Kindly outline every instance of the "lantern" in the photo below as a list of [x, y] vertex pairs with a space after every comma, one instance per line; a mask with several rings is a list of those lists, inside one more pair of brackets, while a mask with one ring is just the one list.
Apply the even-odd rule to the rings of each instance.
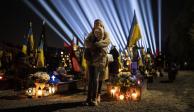
[[35, 95], [35, 88], [29, 88], [26, 90], [26, 94], [30, 97], [34, 95]]
[[135, 100], [137, 98], [137, 94], [135, 90], [134, 90], [131, 95], [132, 99]]
[[120, 95], [121, 95], [120, 91], [116, 91], [115, 93], [115, 97], [117, 101], [120, 100]]
[[120, 92], [120, 87], [118, 86], [113, 86], [113, 85], [109, 83], [108, 85], [107, 83], [107, 93], [110, 95], [114, 96], [116, 92]]
[[50, 95], [49, 90], [49, 89], [50, 88], [46, 87], [41, 91], [43, 92], [43, 96], [49, 96]]
[[39, 86], [37, 93], [37, 97], [41, 97], [42, 95], [42, 90]]
[[125, 99], [128, 100], [130, 100], [131, 96], [129, 91], [127, 91], [125, 95]]
[[116, 89], [113, 87], [112, 86], [111, 93], [112, 97], [114, 97]]
[[121, 99], [119, 100], [124, 100], [124, 95], [122, 94], [120, 94], [119, 98]]
[[54, 94], [56, 91], [56, 89], [54, 85], [53, 85], [49, 87], [49, 92], [50, 94]]
[[55, 89], [54, 85], [51, 89], [51, 90], [54, 95], [55, 91]]
[[130, 91], [129, 89], [131, 96], [131, 100], [134, 101], [139, 101], [141, 98], [141, 87], [132, 86], [131, 88], [130, 86]]

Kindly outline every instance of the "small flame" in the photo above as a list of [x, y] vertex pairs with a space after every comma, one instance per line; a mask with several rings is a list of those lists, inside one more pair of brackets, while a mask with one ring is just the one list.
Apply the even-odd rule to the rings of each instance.
[[119, 97], [121, 101], [122, 100], [124, 99], [124, 95], [121, 94]]

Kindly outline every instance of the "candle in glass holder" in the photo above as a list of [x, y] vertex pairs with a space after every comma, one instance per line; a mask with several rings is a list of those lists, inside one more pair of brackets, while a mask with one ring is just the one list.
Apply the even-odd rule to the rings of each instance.
[[114, 97], [116, 89], [114, 87], [111, 89], [111, 93], [112, 97]]
[[42, 90], [39, 86], [37, 93], [37, 96], [40, 97], [42, 96]]
[[124, 100], [124, 95], [122, 94], [119, 96], [120, 100]]
[[136, 100], [137, 98], [137, 94], [134, 90], [131, 95], [132, 99], [132, 100]]

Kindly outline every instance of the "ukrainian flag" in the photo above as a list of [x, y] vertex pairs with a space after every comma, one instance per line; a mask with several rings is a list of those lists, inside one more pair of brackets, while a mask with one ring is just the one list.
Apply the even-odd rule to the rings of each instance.
[[28, 42], [25, 36], [24, 37], [22, 40], [22, 53], [26, 55], [27, 53], [27, 44]]
[[37, 62], [37, 67], [44, 67], [45, 65], [44, 51], [43, 48], [44, 43], [41, 39], [41, 42], [38, 49], [38, 54], [37, 54], [38, 56], [37, 59], [38, 57]]
[[138, 24], [137, 21], [136, 15], [134, 12], [134, 15], [131, 27], [128, 40], [128, 47], [129, 47], [136, 44], [136, 43], [141, 37], [140, 29]]
[[32, 31], [32, 23], [30, 21], [30, 26], [28, 34], [28, 38], [27, 36], [29, 44], [30, 49], [29, 47], [30, 52], [34, 50], [34, 39]]

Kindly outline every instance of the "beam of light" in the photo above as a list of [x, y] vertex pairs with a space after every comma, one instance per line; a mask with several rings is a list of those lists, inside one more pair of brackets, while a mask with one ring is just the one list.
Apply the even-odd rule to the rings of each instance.
[[112, 43], [114, 45], [118, 48], [119, 46], [120, 43], [121, 45], [121, 41], [118, 39], [113, 37], [117, 36], [116, 35], [116, 34], [113, 30], [113, 28], [111, 22], [110, 22], [108, 17], [106, 16], [102, 16], [107, 14], [106, 13], [103, 9], [102, 11], [102, 8], [101, 8], [96, 5], [100, 3], [98, 2], [97, 1], [95, 6], [94, 4], [95, 9], [100, 11], [98, 12], [97, 10], [98, 16], [99, 14], [102, 19], [102, 21], [104, 21], [106, 31], [109, 32]]
[[116, 28], [118, 32], [119, 34], [120, 32], [120, 36], [124, 42], [125, 47], [127, 44], [127, 37], [124, 32], [123, 27], [121, 27], [121, 23], [119, 19], [117, 12], [116, 14], [115, 6], [114, 6], [112, 1], [109, 0], [107, 4], [109, 4], [110, 9], [108, 10], [112, 11], [110, 13], [112, 14], [114, 22], [116, 25], [115, 29]]
[[124, 4], [123, 3], [122, 5], [123, 1], [120, 1], [120, 4], [118, 0], [114, 0], [113, 2], [115, 6], [116, 12], [117, 12], [120, 23], [123, 29], [122, 29], [125, 35], [126, 41], [127, 39], [128, 34], [129, 36], [128, 28], [129, 30], [129, 26], [128, 23], [130, 21], [125, 18], [130, 16], [127, 16], [127, 10]]
[[110, 28], [114, 30], [112, 32], [116, 34], [115, 36], [114, 34], [114, 37], [119, 39], [121, 44], [123, 48], [125, 48], [125, 44], [123, 39], [120, 34], [117, 28], [115, 27], [117, 27], [115, 21], [114, 23], [114, 19], [112, 18], [114, 18], [109, 9], [110, 9], [109, 4], [107, 7], [107, 2], [103, 0], [101, 0], [101, 3], [103, 8], [106, 13], [107, 18], [108, 16], [108, 22], [109, 20], [112, 27]]
[[[127, 10], [126, 14], [127, 16], [127, 21], [128, 21], [127, 25], [131, 25], [133, 20], [132, 16], [133, 18], [134, 8], [132, 8], [132, 4], [130, 3], [133, 1], [128, 0], [125, 2], [123, 2], [123, 6], [126, 6]], [[128, 30], [130, 30], [129, 27]]]
[[146, 48], [151, 48], [151, 49], [153, 53], [153, 49], [152, 44], [149, 44], [148, 43], [149, 40], [149, 43], [151, 43], [151, 40], [149, 36], [145, 34], [147, 33], [149, 29], [146, 30], [145, 27], [144, 23], [142, 18], [146, 18], [141, 14], [140, 7], [138, 4], [138, 1], [134, 0], [135, 1], [131, 0], [130, 2], [130, 6], [131, 6], [133, 10], [135, 10], [136, 15], [139, 27], [140, 27], [140, 30], [142, 38], [146, 45]]
[[42, 6], [48, 13], [55, 21], [67, 35], [72, 39], [73, 39], [74, 35], [72, 33], [67, 27], [68, 26], [65, 26], [61, 19], [56, 15], [56, 14], [49, 6], [44, 0], [38, 0], [38, 1]]
[[[92, 25], [90, 23], [89, 18], [88, 20], [87, 15], [83, 8], [82, 8], [80, 3], [79, 0], [77, 1], [77, 5], [79, 6], [79, 8], [83, 15], [87, 23], [88, 24], [89, 24], [90, 29], [92, 29]], [[84, 23], [83, 22], [83, 24], [84, 24]]]
[[[97, 2], [87, 0], [83, 2], [79, 1], [80, 5], [83, 9], [83, 11], [87, 12], [87, 17], [90, 18], [91, 18], [91, 24], [93, 24], [93, 21], [96, 19], [101, 19], [105, 25], [105, 28], [107, 32], [109, 32], [112, 43], [112, 44], [117, 46], [117, 48], [119, 44], [123, 44], [121, 43], [120, 42], [117, 38], [114, 37], [118, 37], [114, 35], [118, 34], [114, 31], [113, 32], [113, 28], [111, 22], [110, 22], [105, 10], [102, 9], [105, 9], [101, 6], [100, 1], [95, 1]], [[90, 2], [90, 5], [94, 6], [92, 8], [88, 8], [88, 4], [86, 3]], [[95, 11], [95, 15], [97, 16], [93, 17], [91, 13], [94, 13]], [[93, 11], [91, 11], [92, 9]]]
[[[102, 8], [97, 7], [98, 2], [91, 1], [87, 1], [87, 0], [82, 2], [78, 0], [78, 1], [84, 12], [88, 13], [87, 14], [86, 16], [87, 16], [88, 19], [89, 17], [90, 23], [93, 27], [93, 23], [95, 19], [101, 19], [105, 25], [105, 29], [108, 30], [106, 31], [110, 33], [110, 37], [113, 44], [117, 46], [120, 45], [117, 43], [119, 42], [114, 40], [116, 39], [112, 37], [114, 37], [113, 34], [109, 28], [111, 27], [108, 27], [110, 24], [106, 17], [107, 16], [103, 16], [104, 14], [104, 12], [100, 9]], [[88, 7], [88, 2], [90, 2], [90, 5], [94, 6], [91, 8], [92, 7], [88, 8], [87, 5]], [[94, 17], [93, 13], [95, 12], [95, 17]], [[101, 11], [103, 12], [100, 12]]]
[[[83, 10], [86, 14], [86, 18], [88, 18], [90, 26], [93, 26], [93, 22], [95, 18], [94, 17], [94, 13], [91, 12], [91, 10], [89, 10], [89, 8], [87, 4], [87, 0], [81, 1], [82, 0], [78, 0], [79, 3]], [[91, 2], [93, 2], [92, 0]], [[89, 4], [89, 6], [90, 6], [90, 5]]]
[[[117, 44], [113, 44], [116, 45], [119, 49], [119, 43], [121, 45], [122, 49], [125, 47], [123, 43], [121, 42], [120, 38], [116, 38], [119, 36], [116, 31], [113, 27], [114, 27], [110, 20], [111, 20], [110, 16], [104, 16], [104, 18], [106, 26], [104, 27], [107, 27], [107, 31], [111, 33], [110, 34], [111, 38], [115, 39]], [[99, 5], [104, 3], [100, 2], [97, 2], [98, 5], [100, 10], [103, 15], [108, 15], [108, 14], [107, 10], [102, 10], [106, 8], [105, 7], [104, 5]]]
[[150, 23], [149, 25], [150, 25], [151, 30], [152, 40], [153, 44], [154, 52], [156, 52], [156, 47], [155, 34], [153, 20], [153, 16], [151, 8], [151, 1], [150, 0], [146, 0], [148, 11], [148, 15]]
[[146, 30], [145, 34], [146, 32], [146, 36], [148, 40], [148, 43], [150, 47], [148, 48], [151, 48], [153, 54], [153, 52], [154, 52], [151, 38], [150, 30], [149, 26], [148, 21], [147, 13], [143, 2], [138, 3], [140, 4], [140, 10], [142, 14], [143, 18], [142, 16], [142, 20], [144, 25], [144, 29]]
[[51, 21], [47, 21], [49, 20], [43, 16], [43, 14], [38, 11], [37, 8], [36, 9], [34, 5], [33, 5], [28, 1], [27, 0], [23, 0], [24, 3], [28, 5], [31, 10], [35, 12], [38, 16], [39, 17], [43, 20], [45, 20], [45, 21], [52, 30], [61, 38], [68, 44], [70, 45], [69, 41], [55, 28], [50, 22]]
[[158, 34], [159, 40], [159, 49], [160, 53], [162, 48], [161, 47], [161, 23], [162, 25], [161, 20], [161, 16], [162, 4], [161, 0], [158, 0], [158, 28], [159, 36]]
[[[150, 1], [147, 0], [147, 1], [140, 2], [139, 5], [140, 3], [142, 13], [144, 17], [143, 20], [145, 25], [144, 26], [146, 27], [146, 31], [147, 37], [149, 41], [148, 41], [151, 47], [150, 47], [153, 54], [155, 54], [156, 50], [156, 46], [155, 35], [153, 23], [153, 18], [149, 15], [152, 15], [151, 7], [150, 5]], [[148, 3], [143, 3], [146, 2]]]
[[[86, 17], [89, 22], [90, 26], [94, 26], [93, 25], [93, 23], [95, 19], [102, 19], [102, 17], [99, 13], [99, 11], [98, 13], [99, 9], [96, 9], [95, 2], [94, 4], [93, 2], [95, 1], [91, 1], [90, 5], [93, 3], [93, 10], [94, 10], [94, 7], [96, 12], [95, 13], [97, 15], [99, 15], [94, 17], [94, 11], [93, 12], [90, 6], [88, 9], [87, 5], [88, 7], [88, 2], [90, 1], [85, 0], [87, 1], [83, 1], [79, 0], [77, 2], [79, 5], [80, 9], [82, 9], [82, 11], [86, 14], [85, 17], [85, 19]], [[114, 39], [115, 38], [111, 39], [112, 43], [116, 44], [116, 40], [115, 42]], [[93, 27], [91, 27], [89, 31], [87, 32], [91, 32], [92, 28]], [[105, 26], [106, 28], [106, 25]]]
[[[114, 45], [118, 48], [123, 50], [126, 46], [127, 40], [126, 38], [129, 34], [130, 29], [134, 11], [135, 9], [137, 19], [142, 37], [138, 42], [137, 44], [140, 46], [144, 46], [144, 48], [150, 48], [153, 54], [153, 51], [154, 53], [156, 48], [155, 43], [155, 35], [153, 23], [152, 13], [150, 0], [144, 1], [145, 4], [139, 3], [138, 5], [139, 0], [51, 0], [50, 2], [45, 0], [38, 0], [38, 2], [52, 18], [54, 21], [64, 33], [68, 35], [71, 39], [75, 36], [81, 40], [82, 41], [82, 43], [85, 38], [86, 34], [87, 34], [92, 31], [92, 29], [93, 23], [95, 19], [101, 19], [105, 25], [105, 30], [110, 34], [110, 38], [112, 43], [112, 45]], [[147, 10], [140, 11], [141, 8]], [[47, 3], [52, 3], [50, 4]]]
[[[58, 11], [61, 16], [62, 16], [65, 21], [67, 21], [71, 28], [72, 29], [76, 28], [78, 30], [73, 30], [78, 38], [83, 42], [84, 41], [83, 38], [84, 34], [81, 34], [85, 31], [81, 31], [84, 29], [84, 26], [83, 29], [79, 29], [81, 28], [78, 26], [81, 26], [76, 23], [79, 23], [72, 20], [74, 20], [70, 13], [70, 11], [68, 11], [67, 7], [64, 7], [62, 2], [58, 0], [59, 1], [53, 1], [55, 2], [51, 1]], [[72, 11], [71, 12], [72, 14]], [[66, 16], [68, 17], [65, 17]]]
[[110, 20], [110, 16], [107, 16], [108, 14], [107, 15], [108, 11], [106, 10], [101, 10], [106, 8], [102, 7], [104, 6], [100, 7], [102, 5], [100, 4], [104, 4], [100, 1], [96, 1], [92, 2], [89, 0], [88, 1], [90, 5], [91, 3], [92, 8], [95, 13], [96, 17], [95, 15], [95, 19], [100, 18], [103, 22], [105, 24], [105, 28], [107, 32], [109, 32], [112, 43], [114, 45], [118, 47], [120, 43], [124, 48], [124, 45], [122, 44], [120, 39], [114, 38], [119, 36], [118, 35], [116, 32], [118, 32], [114, 27]]
[[89, 32], [91, 29], [90, 25], [89, 24], [89, 23], [84, 16], [83, 11], [82, 13], [80, 6], [79, 8], [78, 2], [76, 2], [72, 0], [68, 1], [70, 2], [70, 4], [75, 12], [78, 18], [78, 20], [80, 20], [79, 24], [80, 22], [80, 27], [85, 29], [83, 30], [88, 33], [89, 33]]

